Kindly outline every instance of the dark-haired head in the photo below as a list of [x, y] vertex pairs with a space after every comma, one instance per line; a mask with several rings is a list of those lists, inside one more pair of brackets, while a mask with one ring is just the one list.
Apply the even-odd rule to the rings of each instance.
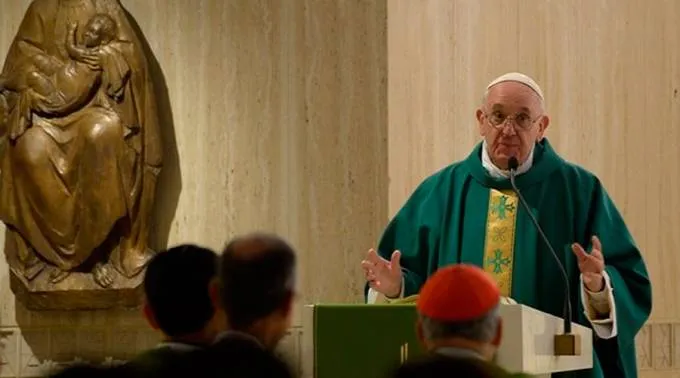
[[215, 279], [217, 271], [217, 254], [210, 249], [186, 243], [158, 253], [148, 265], [144, 281], [144, 288], [146, 299], [145, 308], [145, 315], [153, 327], [161, 330], [171, 340], [198, 344], [211, 343], [224, 326], [219, 325], [221, 315], [214, 307], [209, 294], [210, 283]]
[[255, 336], [267, 347], [273, 348], [287, 331], [290, 324], [296, 279], [295, 275], [296, 261], [295, 251], [282, 239], [274, 235], [262, 233], [254, 233], [236, 238], [229, 242], [221, 255], [219, 277], [219, 299], [226, 313], [229, 329], [247, 332]]

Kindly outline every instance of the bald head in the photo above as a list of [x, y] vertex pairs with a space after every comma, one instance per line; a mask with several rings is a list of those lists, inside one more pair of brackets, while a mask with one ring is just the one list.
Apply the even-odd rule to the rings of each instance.
[[233, 239], [225, 248], [220, 259], [220, 284], [221, 300], [232, 328], [246, 328], [258, 320], [266, 317], [279, 310], [286, 311], [295, 290], [295, 271], [296, 259], [294, 250], [282, 239], [274, 235], [259, 233], [254, 233]]
[[262, 257], [263, 254], [269, 254], [282, 249], [291, 249], [284, 240], [274, 235], [263, 233], [254, 233], [234, 238], [225, 248], [225, 254], [228, 254], [231, 258], [245, 261], [246, 260], [256, 260]]

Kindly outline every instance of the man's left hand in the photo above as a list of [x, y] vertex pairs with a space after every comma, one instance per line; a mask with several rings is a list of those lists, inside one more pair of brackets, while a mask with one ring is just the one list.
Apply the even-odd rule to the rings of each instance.
[[602, 246], [597, 236], [592, 236], [592, 249], [590, 253], [586, 252], [580, 244], [576, 243], [572, 244], [572, 250], [577, 258], [578, 266], [583, 278], [583, 281], [587, 289], [592, 292], [599, 292], [603, 290], [605, 283], [603, 275], [605, 264], [602, 252]]

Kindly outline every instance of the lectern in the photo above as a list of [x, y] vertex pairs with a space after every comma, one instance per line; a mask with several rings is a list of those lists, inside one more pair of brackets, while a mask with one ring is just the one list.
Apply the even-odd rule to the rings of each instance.
[[[302, 348], [303, 378], [383, 378], [388, 371], [404, 361], [423, 353], [416, 336], [415, 326], [417, 315], [414, 304], [361, 304], [351, 305], [320, 304], [305, 306]], [[579, 335], [580, 353], [570, 356], [556, 356], [554, 352], [554, 336], [562, 332], [563, 319], [520, 304], [505, 304], [500, 308], [503, 321], [503, 339], [497, 355], [497, 363], [509, 371], [532, 374], [538, 377], [549, 377], [551, 373], [587, 369], [591, 368], [593, 363], [592, 334], [591, 329], [576, 324], [572, 324], [572, 332]]]

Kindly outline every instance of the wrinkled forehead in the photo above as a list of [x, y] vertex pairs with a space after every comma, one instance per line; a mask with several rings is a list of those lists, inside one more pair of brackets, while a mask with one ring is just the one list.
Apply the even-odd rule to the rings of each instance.
[[486, 94], [484, 105], [490, 110], [497, 110], [517, 112], [537, 113], [541, 111], [542, 107], [542, 101], [539, 95], [527, 85], [518, 82], [510, 81], [499, 83], [489, 88]]

